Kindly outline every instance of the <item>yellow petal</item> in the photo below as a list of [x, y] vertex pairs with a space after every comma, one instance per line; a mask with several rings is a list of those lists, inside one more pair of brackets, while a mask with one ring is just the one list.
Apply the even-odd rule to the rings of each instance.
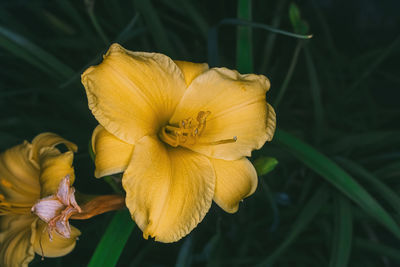
[[36, 199], [38, 199], [40, 190], [38, 176], [39, 178], [39, 171], [32, 163], [29, 159], [32, 147], [26, 140], [24, 143], [13, 147], [0, 154], [0, 192], [4, 197], [5, 201], [9, 202], [24, 203], [34, 203]]
[[211, 159], [216, 175], [216, 180], [214, 200], [219, 206], [227, 212], [232, 213], [236, 212], [239, 206], [239, 202], [249, 195], [253, 194], [257, 186], [257, 174], [255, 169], [249, 160], [245, 158], [232, 161], [228, 161], [216, 159]]
[[[275, 129], [275, 114], [273, 108], [265, 101], [265, 95], [270, 85], [268, 80], [265, 76], [252, 74], [240, 75], [237, 71], [229, 70], [225, 68], [216, 68], [208, 71], [197, 77], [190, 85], [178, 106], [169, 124], [178, 125], [180, 121], [189, 118], [196, 118], [200, 111], [211, 112], [206, 121], [206, 127], [195, 145], [183, 144], [185, 146], [194, 151], [199, 152], [213, 158], [229, 160], [239, 159], [245, 156], [251, 156], [251, 151], [262, 147], [266, 141], [271, 140]], [[230, 140], [236, 140], [237, 141], [228, 143], [223, 141]]]
[[92, 136], [92, 147], [95, 154], [95, 177], [99, 178], [108, 175], [125, 171], [127, 167], [133, 151], [134, 146], [123, 141], [119, 139], [110, 133], [106, 130], [99, 124], [95, 129]]
[[126, 192], [126, 204], [130, 211], [133, 218], [142, 230], [144, 238], [153, 237], [158, 241], [165, 242], [174, 242], [186, 235], [201, 221], [211, 206], [215, 183], [215, 175], [210, 162], [206, 157], [183, 148], [173, 148], [167, 147], [154, 137], [146, 136], [137, 142], [131, 161], [123, 177], [123, 186]]
[[201, 74], [209, 69], [209, 67], [207, 63], [195, 63], [184, 61], [174, 60], [175, 64], [180, 68], [184, 76], [185, 80], [187, 86], [189, 86], [194, 79]]
[[63, 144], [67, 147], [70, 151], [77, 152], [77, 146], [73, 143], [53, 133], [48, 132], [37, 135], [32, 141], [32, 145], [31, 158], [34, 162], [38, 161], [39, 154], [42, 148], [48, 147], [53, 148], [58, 145]]
[[82, 82], [85, 87], [88, 99], [89, 107], [96, 118], [105, 129], [120, 139], [131, 144], [145, 135], [157, 133], [160, 127], [168, 121], [181, 97], [186, 89], [185, 81], [181, 71], [173, 61], [167, 56], [155, 53], [133, 52], [126, 50], [118, 44], [113, 44], [100, 65], [87, 69], [82, 75]]
[[54, 230], [52, 236], [54, 240], [50, 241], [48, 233], [46, 226], [48, 226], [43, 221], [37, 220], [35, 231], [35, 238], [33, 241], [33, 247], [36, 253], [43, 256], [48, 257], [58, 257], [63, 256], [71, 252], [75, 248], [77, 238], [81, 233], [76, 227], [71, 226], [71, 238], [65, 238], [58, 234]]
[[34, 250], [31, 243], [31, 226], [34, 221], [34, 217], [31, 215], [9, 215], [5, 216], [0, 216], [0, 266], [11, 267], [27, 267], [29, 263], [34, 257]]
[[41, 198], [51, 195], [56, 193], [59, 185], [61, 181], [66, 175], [70, 175], [70, 184], [72, 185], [75, 179], [74, 170], [72, 166], [73, 158], [73, 152], [69, 151], [61, 153], [55, 148], [46, 147], [42, 149], [39, 159], [39, 163], [41, 171], [39, 179], [41, 187]]

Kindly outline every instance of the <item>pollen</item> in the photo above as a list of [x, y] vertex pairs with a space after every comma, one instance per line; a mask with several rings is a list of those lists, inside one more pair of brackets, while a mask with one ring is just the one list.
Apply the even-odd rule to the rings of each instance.
[[218, 145], [222, 144], [233, 143], [237, 141], [237, 137], [235, 136], [231, 139], [227, 139], [204, 143], [197, 142], [199, 138], [204, 131], [206, 127], [206, 123], [207, 117], [212, 113], [209, 111], [200, 111], [197, 115], [196, 119], [190, 117], [179, 122], [179, 126], [167, 125], [162, 128], [159, 134], [160, 139], [166, 143], [174, 147], [178, 147], [180, 145], [193, 145], [197, 143], [205, 145]]

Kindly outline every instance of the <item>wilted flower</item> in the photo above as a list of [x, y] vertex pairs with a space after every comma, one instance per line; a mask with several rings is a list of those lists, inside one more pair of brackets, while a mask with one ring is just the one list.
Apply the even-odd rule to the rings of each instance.
[[133, 218], [142, 230], [145, 238], [149, 236], [163, 242], [177, 241], [191, 231], [203, 218], [209, 209], [213, 200], [226, 211], [232, 213], [237, 211], [239, 201], [253, 193], [257, 185], [257, 176], [253, 166], [246, 157], [250, 156], [252, 150], [261, 148], [267, 140], [271, 140], [275, 129], [275, 114], [273, 108], [265, 101], [265, 95], [270, 85], [266, 76], [250, 74], [242, 75], [236, 71], [223, 68], [215, 68], [209, 69], [207, 64], [198, 64], [172, 60], [167, 56], [155, 53], [133, 52], [124, 49], [119, 44], [113, 44], [101, 64], [85, 71], [82, 78], [88, 98], [89, 107], [100, 124], [95, 130], [92, 137], [92, 144], [96, 157], [96, 167], [95, 176], [99, 177], [124, 171], [122, 182], [126, 193], [126, 204]]
[[[49, 237], [49, 230], [51, 234], [53, 229], [48, 229], [47, 223], [39, 218], [36, 214], [31, 212], [32, 207], [36, 204], [35, 212], [40, 199], [58, 194], [59, 188], [67, 189], [65, 186], [59, 187], [64, 177], [68, 176], [71, 184], [74, 180], [74, 170], [72, 166], [73, 152], [77, 150], [76, 145], [52, 133], [44, 133], [35, 137], [31, 143], [25, 142], [9, 149], [0, 154], [0, 266], [26, 266], [33, 258], [35, 253], [48, 257], [58, 257], [67, 254], [75, 247], [76, 239], [81, 233], [78, 229], [71, 227], [69, 237], [62, 236], [62, 233], [52, 234], [52, 241]], [[62, 153], [55, 147], [62, 143], [68, 148], [68, 152]], [[42, 214], [46, 211], [41, 208]], [[68, 181], [68, 190], [70, 193], [69, 185]], [[65, 193], [59, 196], [64, 197]]]
[[52, 232], [55, 230], [57, 233], [65, 238], [71, 238], [71, 228], [69, 222], [70, 217], [75, 214], [81, 212], [81, 209], [77, 203], [75, 199], [75, 189], [72, 187], [70, 187], [70, 178], [68, 174], [61, 181], [55, 194], [49, 196], [39, 200], [32, 208], [31, 211], [37, 215], [41, 219], [48, 224], [48, 229], [49, 237], [52, 242], [53, 238]]

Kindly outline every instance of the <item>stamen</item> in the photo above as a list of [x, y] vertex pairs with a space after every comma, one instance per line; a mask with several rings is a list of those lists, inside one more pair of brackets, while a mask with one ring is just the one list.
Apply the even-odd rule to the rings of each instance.
[[179, 122], [179, 126], [165, 125], [161, 130], [159, 134], [160, 139], [172, 146], [176, 147], [182, 144], [188, 143], [189, 144], [195, 144], [198, 138], [204, 130], [206, 126], [206, 118], [212, 113], [209, 111], [201, 111], [197, 114], [196, 121], [192, 118], [188, 118], [183, 120]]
[[199, 144], [214, 145], [226, 144], [231, 143], [235, 143], [237, 141], [237, 137], [235, 136], [231, 139], [225, 139], [217, 141], [203, 143], [199, 143]]
[[[174, 147], [178, 147], [180, 145], [192, 145], [196, 144], [199, 138], [205, 130], [206, 126], [206, 118], [212, 113], [209, 111], [201, 111], [197, 114], [196, 121], [192, 118], [188, 118], [180, 121], [178, 126], [167, 125], [162, 128], [159, 134], [160, 139], [166, 143]], [[237, 137], [235, 136], [230, 139], [226, 139], [210, 142], [201, 142], [198, 144], [209, 145], [217, 145], [224, 144], [233, 143], [237, 141]]]
[[1, 179], [1, 185], [7, 188], [12, 188], [12, 183], [11, 183], [5, 179]]

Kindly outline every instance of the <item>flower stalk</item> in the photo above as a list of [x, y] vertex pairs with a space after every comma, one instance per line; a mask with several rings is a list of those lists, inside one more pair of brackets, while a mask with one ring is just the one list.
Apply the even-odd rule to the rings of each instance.
[[70, 219], [78, 220], [82, 220], [89, 219], [93, 217], [110, 211], [119, 210], [125, 207], [125, 197], [121, 195], [102, 195], [94, 198], [81, 206], [81, 212], [72, 215]]

